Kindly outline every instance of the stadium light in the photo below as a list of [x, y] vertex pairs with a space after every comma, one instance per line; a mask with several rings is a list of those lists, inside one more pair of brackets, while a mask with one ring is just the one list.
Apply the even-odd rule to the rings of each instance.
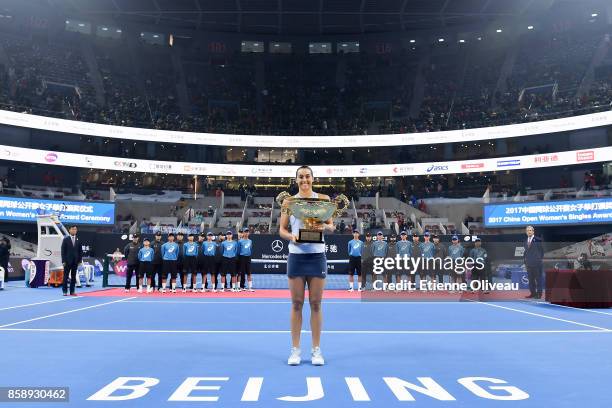
[[438, 42], [440, 42], [440, 43], [445, 41], [444, 38], [440, 38], [439, 37]]
[[78, 25], [79, 27], [83, 27], [86, 25], [83, 23], [79, 23]]
[[464, 43], [467, 42], [463, 39], [460, 39], [459, 42], [460, 43]]
[[416, 43], [416, 40], [412, 39], [408, 42], [412, 43]]
[[497, 29], [496, 31], [497, 33], [501, 33], [502, 31], [502, 29]]
[[592, 12], [591, 17], [597, 17], [598, 15], [598, 13], [593, 13]]
[[532, 25], [530, 25], [526, 28], [529, 30], [533, 30], [534, 28], [534, 26]]
[[477, 40], [480, 41], [482, 40], [482, 37], [477, 37]]
[[109, 28], [105, 27], [100, 28], [104, 31], [108, 31], [108, 29]]

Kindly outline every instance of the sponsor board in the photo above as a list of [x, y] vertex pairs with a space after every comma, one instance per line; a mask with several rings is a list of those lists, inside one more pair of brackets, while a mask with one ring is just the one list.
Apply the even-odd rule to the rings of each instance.
[[484, 168], [485, 164], [482, 162], [479, 163], [465, 163], [461, 165], [461, 169], [467, 170], [470, 169], [479, 169]]
[[50, 152], [45, 155], [45, 161], [49, 163], [53, 163], [57, 161], [58, 157], [58, 154], [54, 152]]
[[422, 145], [520, 137], [532, 135], [560, 132], [604, 126], [612, 124], [612, 112], [597, 113], [530, 123], [459, 130], [432, 132], [427, 133], [426, 137], [419, 133], [412, 133], [385, 135], [363, 135], [318, 137], [312, 136], [301, 138], [285, 135], [277, 136], [243, 135], [232, 135], [171, 131], [114, 126], [61, 119], [51, 119], [47, 117], [7, 111], [1, 111], [0, 124], [12, 126], [18, 126], [64, 133], [74, 133], [83, 135], [144, 141], [154, 140], [161, 143], [183, 143], [187, 141], [192, 144], [221, 146], [292, 147], [315, 148], [322, 147], [357, 147], [398, 146], [403, 144]]
[[521, 165], [521, 160], [519, 159], [510, 159], [508, 160], [498, 160], [497, 163], [497, 167], [499, 168], [516, 167]]
[[595, 158], [595, 154], [593, 150], [585, 150], [587, 151], [582, 151], [576, 152], [576, 161], [579, 162], [593, 161]]

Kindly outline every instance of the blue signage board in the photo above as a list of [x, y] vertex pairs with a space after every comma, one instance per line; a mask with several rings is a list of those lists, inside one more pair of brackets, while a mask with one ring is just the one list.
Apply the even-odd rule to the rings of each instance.
[[57, 216], [62, 223], [69, 224], [113, 225], [115, 216], [115, 204], [111, 203], [84, 201], [74, 201], [52, 200], [2, 196], [0, 199], [0, 221], [27, 222], [36, 222], [38, 215], [52, 214]]
[[484, 206], [484, 215], [485, 227], [489, 228], [502, 227], [517, 227], [529, 225], [573, 225], [603, 223], [612, 223], [612, 197], [598, 198], [561, 201], [550, 201], [515, 203], [492, 204]]

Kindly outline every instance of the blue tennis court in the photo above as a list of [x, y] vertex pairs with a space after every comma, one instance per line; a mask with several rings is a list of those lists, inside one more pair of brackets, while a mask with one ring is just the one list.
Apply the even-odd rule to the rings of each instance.
[[612, 310], [582, 310], [536, 302], [365, 302], [353, 299], [325, 298], [322, 348], [327, 365], [315, 368], [309, 361], [310, 339], [307, 304], [304, 309], [303, 362], [299, 367], [286, 366], [291, 341], [288, 328], [289, 299], [252, 298], [185, 298], [181, 296], [151, 297], [144, 295], [58, 297], [58, 290], [11, 287], [0, 296], [0, 337], [4, 352], [0, 381], [5, 386], [62, 386], [70, 388], [70, 401], [65, 405], [77, 407], [118, 406], [140, 407], [193, 406], [203, 403], [226, 407], [255, 406], [289, 406], [297, 402], [317, 407], [362, 405], [399, 406], [410, 400], [416, 406], [496, 407], [505, 406], [606, 407], [612, 405], [612, 394], [606, 383], [612, 374]]

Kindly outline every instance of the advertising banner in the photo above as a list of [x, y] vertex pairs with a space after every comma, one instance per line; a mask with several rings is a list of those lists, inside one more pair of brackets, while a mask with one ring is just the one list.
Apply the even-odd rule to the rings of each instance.
[[527, 225], [551, 225], [608, 223], [612, 222], [612, 197], [578, 200], [520, 203], [484, 205], [484, 212], [485, 226], [489, 228], [500, 227], [521, 227]]
[[37, 215], [53, 214], [58, 216], [59, 220], [63, 223], [72, 224], [113, 225], [115, 216], [115, 203], [50, 200], [0, 196], [0, 220], [4, 221], [27, 222], [36, 222]]

